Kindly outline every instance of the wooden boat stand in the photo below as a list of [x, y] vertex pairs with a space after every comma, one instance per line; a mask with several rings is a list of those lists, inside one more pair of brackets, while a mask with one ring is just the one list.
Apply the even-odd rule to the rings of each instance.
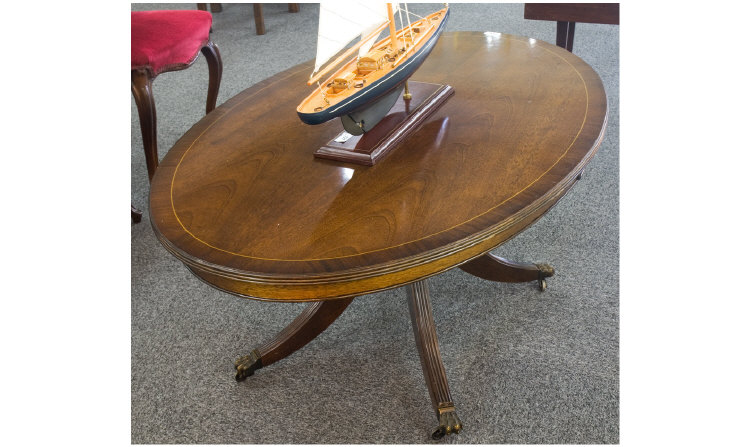
[[454, 89], [450, 85], [445, 85], [411, 81], [406, 86], [405, 93], [394, 105], [383, 119], [372, 129], [362, 135], [352, 136], [342, 142], [336, 141], [343, 135], [349, 135], [344, 131], [314, 153], [315, 157], [371, 166], [393, 149], [402, 141], [418, 129], [421, 123], [445, 103], [454, 93]]
[[[428, 290], [427, 280], [421, 280], [407, 285], [408, 304], [412, 325], [425, 379], [434, 410], [438, 421], [438, 426], [432, 433], [432, 438], [437, 440], [449, 434], [458, 434], [463, 428], [450, 394], [446, 373], [441, 358]], [[270, 365], [286, 357], [304, 346], [320, 334], [341, 315], [355, 297], [313, 302], [290, 324], [271, 340], [235, 362], [236, 380], [243, 381], [257, 370]], [[517, 282], [538, 281], [540, 290], [546, 290], [546, 278], [554, 274], [554, 269], [545, 264], [518, 263], [501, 258], [490, 253], [487, 253], [458, 267], [464, 271], [484, 279], [499, 282]]]

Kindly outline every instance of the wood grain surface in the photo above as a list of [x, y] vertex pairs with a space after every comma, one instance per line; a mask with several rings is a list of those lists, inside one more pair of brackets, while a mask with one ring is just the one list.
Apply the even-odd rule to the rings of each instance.
[[296, 105], [309, 93], [304, 83], [312, 70], [312, 61], [292, 68], [245, 90], [210, 113], [187, 132], [163, 159], [151, 185], [150, 205], [152, 225], [161, 243], [206, 282], [231, 293], [262, 299], [304, 301], [355, 296], [406, 284], [442, 272], [491, 250], [540, 218], [573, 184], [602, 141], [607, 117], [607, 100], [600, 77], [577, 56], [545, 42], [501, 33], [455, 32], [444, 34], [425, 63], [412, 78], [419, 81], [453, 85], [456, 94], [396, 149], [372, 167], [315, 159], [312, 153], [342, 130], [338, 120], [315, 126], [304, 125], [295, 114]]

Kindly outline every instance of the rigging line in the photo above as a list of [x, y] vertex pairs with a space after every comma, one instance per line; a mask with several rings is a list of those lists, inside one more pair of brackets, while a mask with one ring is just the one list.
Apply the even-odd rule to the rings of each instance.
[[404, 4], [406, 5], [406, 9], [407, 19], [409, 14], [413, 15], [419, 18], [420, 19], [425, 19], [425, 17], [423, 17], [415, 13], [411, 12], [408, 11], [408, 4]]
[[[335, 9], [326, 8], [325, 10], [340, 18], [344, 22], [348, 22], [353, 24], [360, 28], [364, 26], [361, 22], [355, 20], [351, 17], [347, 17], [343, 16]], [[382, 12], [376, 11], [366, 7], [364, 8], [368, 10], [374, 14], [382, 18]], [[388, 22], [387, 18], [385, 18], [385, 22]]]
[[330, 105], [330, 103], [326, 96], [326, 95], [321, 86], [319, 81], [318, 80], [317, 84], [319, 88], [324, 101], [328, 105]]
[[360, 7], [361, 7], [367, 10], [371, 13], [378, 16], [385, 17], [384, 12], [383, 14], [382, 7], [384, 6], [378, 6], [378, 7], [374, 9], [368, 4], [364, 4], [360, 3]]
[[408, 5], [409, 4], [405, 3], [405, 8], [407, 20], [409, 28], [409, 35], [411, 39], [412, 45], [413, 47], [414, 45], [414, 37], [409, 16]]

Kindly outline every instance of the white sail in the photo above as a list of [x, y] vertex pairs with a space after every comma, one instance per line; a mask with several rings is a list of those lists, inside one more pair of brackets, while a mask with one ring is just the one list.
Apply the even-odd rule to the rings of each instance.
[[[321, 2], [319, 22], [317, 52], [314, 73], [358, 36], [363, 38], [371, 33], [379, 26], [388, 21], [386, 3], [379, 1], [325, 1]], [[373, 38], [359, 49], [361, 55], [366, 54], [377, 39]]]

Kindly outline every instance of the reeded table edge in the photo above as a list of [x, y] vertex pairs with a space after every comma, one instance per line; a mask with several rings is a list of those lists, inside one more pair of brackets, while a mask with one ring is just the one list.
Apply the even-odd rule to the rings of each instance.
[[[542, 216], [567, 193], [574, 184], [577, 177], [597, 152], [603, 141], [609, 114], [608, 101], [602, 126], [598, 137], [584, 159], [561, 181], [545, 194], [509, 218], [470, 236], [439, 248], [392, 262], [329, 273], [325, 272], [313, 274], [274, 274], [244, 271], [210, 263], [190, 255], [175, 246], [159, 232], [152, 218], [151, 223], [159, 242], [203, 281], [215, 288], [242, 297], [266, 301], [304, 302], [343, 298], [382, 291], [398, 287], [442, 273], [490, 251], [521, 232]], [[253, 295], [221, 287], [199, 276], [201, 272], [235, 282], [244, 283], [250, 290], [256, 285], [275, 287], [293, 290], [297, 288], [304, 290], [346, 283], [350, 283], [381, 277], [386, 274], [405, 273], [417, 268], [466, 251], [501, 235], [508, 231], [507, 237], [501, 237], [500, 241], [445, 266], [425, 274], [407, 275], [404, 281], [385, 286], [348, 293], [301, 298]], [[519, 221], [523, 221], [532, 217], [531, 221], [511, 233], [510, 232]], [[540, 215], [534, 217], [541, 209]]]

